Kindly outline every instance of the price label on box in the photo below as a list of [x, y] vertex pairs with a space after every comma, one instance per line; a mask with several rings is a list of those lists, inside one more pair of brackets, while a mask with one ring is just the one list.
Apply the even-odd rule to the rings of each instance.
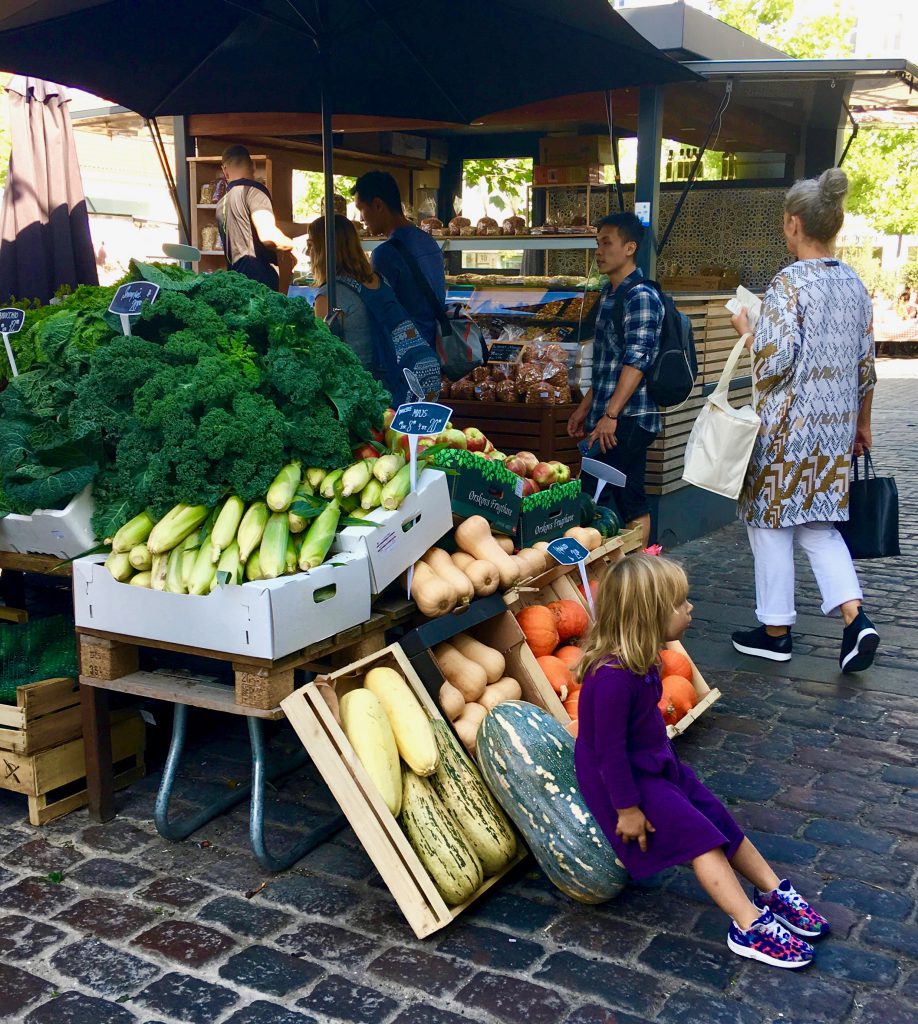
[[565, 565], [578, 565], [585, 595], [593, 617], [595, 620], [595, 609], [590, 586], [586, 571], [586, 560], [589, 555], [589, 550], [584, 546], [571, 538], [563, 537], [549, 543], [547, 548], [548, 552], [559, 563]]

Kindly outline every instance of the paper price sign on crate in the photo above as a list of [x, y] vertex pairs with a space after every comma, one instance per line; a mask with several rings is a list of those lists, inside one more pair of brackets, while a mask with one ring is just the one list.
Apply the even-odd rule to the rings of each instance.
[[159, 286], [151, 282], [140, 281], [123, 284], [117, 290], [109, 307], [109, 312], [119, 315], [123, 332], [126, 336], [131, 334], [130, 317], [138, 315], [145, 301], [154, 302], [159, 292]]
[[586, 561], [590, 553], [588, 549], [574, 539], [565, 537], [556, 539], [548, 544], [547, 551], [558, 562], [563, 565], [578, 565], [585, 595], [593, 617], [595, 620], [595, 609], [590, 586], [586, 571]]
[[0, 330], [13, 376], [18, 376], [18, 370], [9, 339], [10, 334], [18, 333], [23, 327], [25, 316], [24, 310], [13, 307], [0, 309]]

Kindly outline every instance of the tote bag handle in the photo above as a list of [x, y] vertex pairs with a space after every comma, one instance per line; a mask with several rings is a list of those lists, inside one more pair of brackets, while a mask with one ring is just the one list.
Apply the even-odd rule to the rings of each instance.
[[[729, 405], [729, 387], [745, 348], [749, 334], [745, 334], [735, 344], [727, 359], [721, 375], [714, 390], [710, 395], [709, 400], [720, 406]], [[752, 403], [755, 407], [756, 399], [756, 388], [753, 374], [752, 383]]]

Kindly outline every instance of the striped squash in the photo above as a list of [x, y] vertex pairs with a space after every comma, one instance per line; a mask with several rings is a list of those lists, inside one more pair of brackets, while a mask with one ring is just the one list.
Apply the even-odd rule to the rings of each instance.
[[596, 904], [611, 899], [623, 889], [628, 877], [580, 795], [574, 767], [574, 739], [548, 713], [524, 701], [508, 701], [497, 706], [485, 719], [479, 731], [477, 743], [478, 764], [485, 782], [520, 832], [548, 879], [568, 896], [583, 903]]
[[451, 907], [469, 900], [483, 884], [484, 877], [481, 863], [427, 779], [417, 776], [409, 769], [402, 767], [402, 807], [399, 817], [399, 822], [407, 838], [443, 899]]
[[460, 747], [447, 724], [441, 721], [433, 721], [433, 726], [439, 754], [438, 770], [429, 778], [431, 785], [466, 837], [482, 864], [485, 877], [489, 877], [502, 871], [516, 854], [517, 842], [513, 828], [487, 788], [478, 770]]

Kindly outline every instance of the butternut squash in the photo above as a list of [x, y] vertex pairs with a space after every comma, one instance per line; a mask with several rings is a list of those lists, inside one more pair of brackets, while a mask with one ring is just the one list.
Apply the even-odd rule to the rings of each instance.
[[482, 722], [487, 714], [487, 710], [480, 704], [474, 701], [466, 704], [463, 714], [452, 724], [456, 733], [470, 755], [475, 756], [477, 735]]
[[[418, 562], [415, 566], [411, 595], [421, 613], [430, 618], [442, 616], [453, 610], [459, 599], [458, 592], [445, 580], [435, 574], [425, 562]], [[407, 578], [403, 575], [403, 585], [407, 588]]]
[[456, 720], [462, 713], [466, 703], [463, 694], [448, 681], [444, 681], [439, 691], [438, 696], [439, 705], [446, 716], [451, 722]]
[[488, 681], [484, 667], [470, 660], [451, 644], [445, 642], [438, 645], [433, 652], [443, 676], [462, 694], [465, 701], [475, 701], [483, 693]]
[[455, 530], [456, 543], [461, 549], [479, 559], [484, 559], [493, 563], [498, 569], [502, 588], [507, 589], [517, 582], [519, 575], [519, 568], [511, 556], [506, 553], [492, 536], [489, 523], [481, 516], [472, 516], [462, 522]]
[[466, 574], [472, 583], [474, 591], [476, 597], [488, 596], [496, 591], [500, 585], [500, 577], [496, 566], [491, 562], [481, 559], [477, 559], [465, 552], [461, 551], [452, 554], [451, 559], [458, 568]]
[[603, 538], [599, 531], [591, 527], [573, 527], [566, 532], [564, 536], [575, 540], [584, 546], [588, 551], [592, 551], [599, 547], [603, 542]]
[[547, 555], [548, 545], [549, 542], [545, 541], [539, 541], [532, 546], [537, 550], [541, 551], [546, 554], [546, 557], [550, 557]]
[[546, 558], [543, 553], [531, 548], [523, 549], [514, 556], [514, 559], [521, 568], [520, 579], [528, 579], [537, 576], [544, 572], [546, 568]]
[[459, 634], [451, 639], [452, 645], [465, 657], [484, 668], [488, 684], [494, 683], [503, 677], [506, 665], [504, 656], [498, 651], [483, 644], [466, 634]]
[[514, 551], [514, 544], [512, 538], [502, 535], [492, 535], [503, 551], [512, 555]]
[[427, 776], [433, 774], [437, 767], [439, 755], [430, 720], [427, 714], [401, 675], [394, 670], [386, 667], [377, 667], [368, 672], [364, 680], [364, 687], [378, 698], [389, 720], [399, 755], [418, 776]]
[[477, 703], [481, 704], [488, 712], [495, 707], [504, 701], [521, 699], [522, 693], [520, 685], [516, 680], [510, 677], [505, 677], [487, 686], [484, 693]]
[[471, 581], [465, 573], [455, 565], [447, 552], [441, 548], [433, 547], [423, 556], [422, 561], [428, 565], [436, 575], [451, 585], [458, 593], [460, 602], [467, 603], [474, 597], [474, 588]]

